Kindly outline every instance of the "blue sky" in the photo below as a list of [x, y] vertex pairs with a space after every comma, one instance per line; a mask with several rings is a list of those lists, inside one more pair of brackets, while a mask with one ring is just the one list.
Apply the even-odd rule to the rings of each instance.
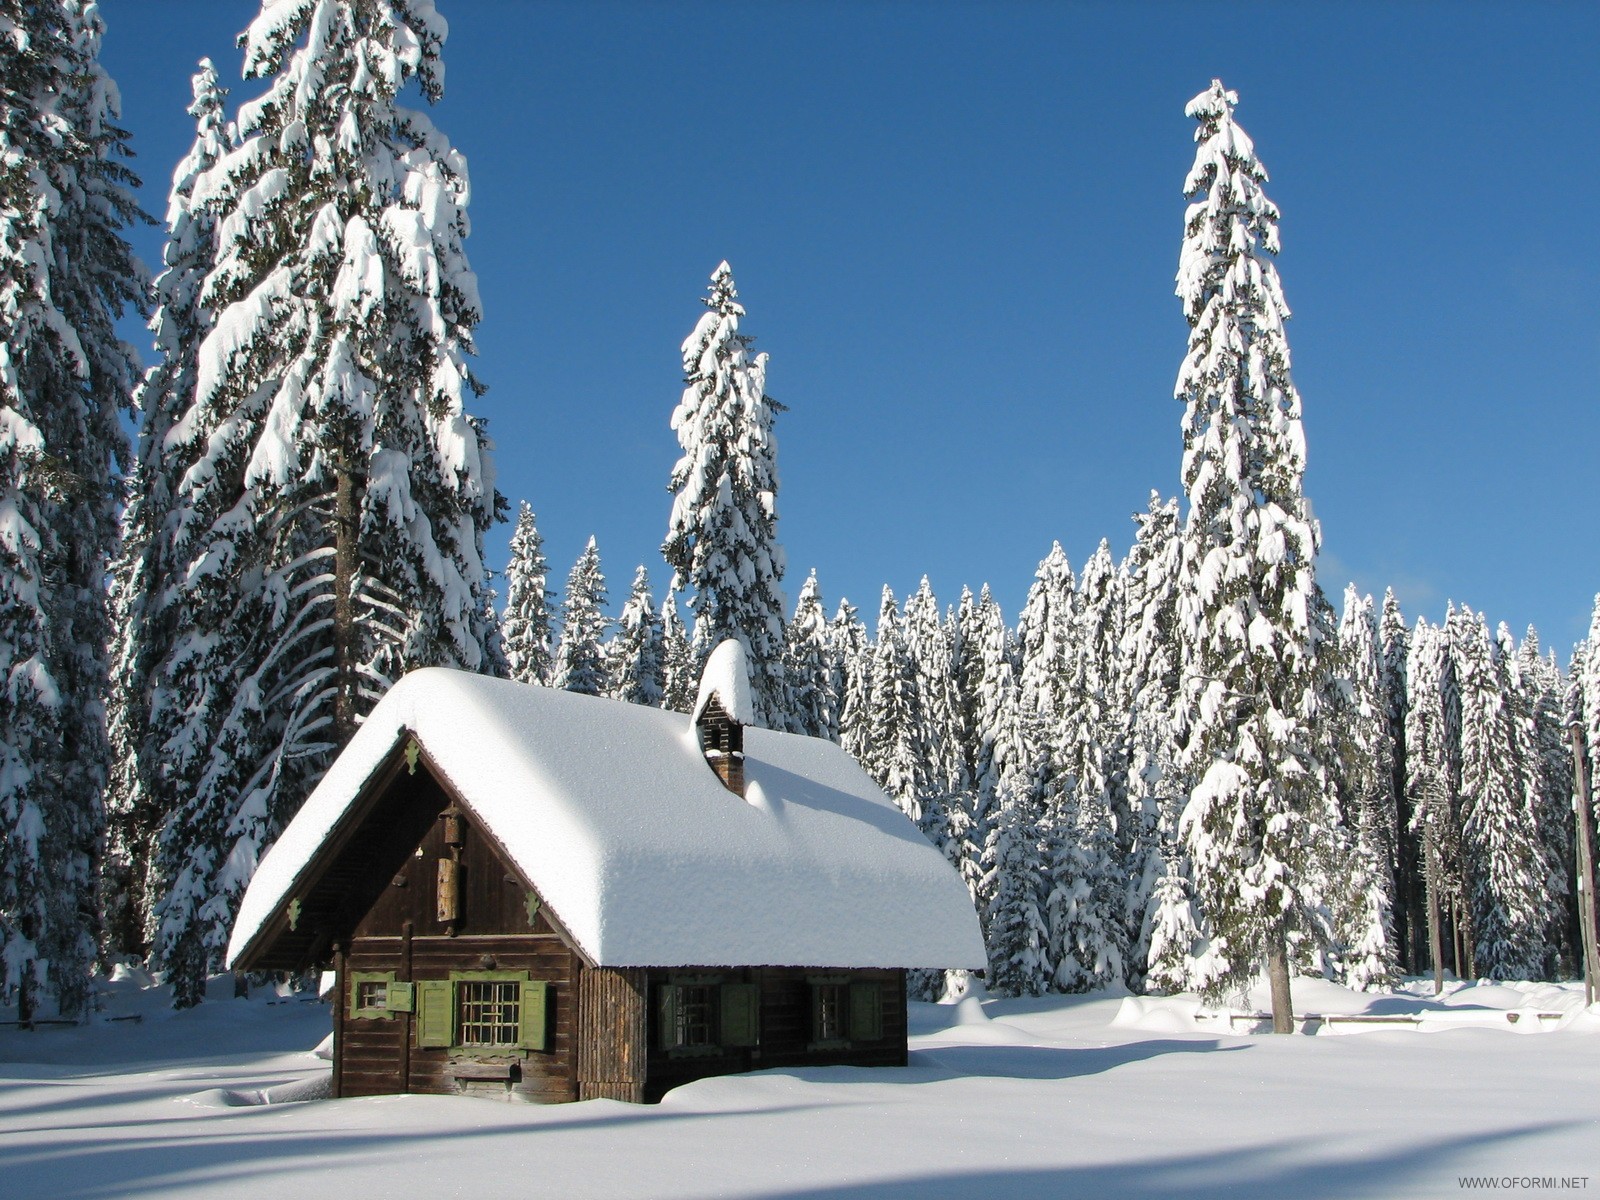
[[[1215, 76], [1242, 96], [1237, 118], [1255, 140], [1283, 216], [1280, 270], [1294, 317], [1288, 328], [1310, 445], [1307, 488], [1325, 535], [1318, 577], [1337, 603], [1347, 579], [1375, 593], [1394, 585], [1409, 618], [1440, 618], [1450, 597], [1520, 629], [1531, 621], [1563, 657], [1584, 633], [1600, 576], [1592, 459], [1600, 439], [1600, 106], [1595, 93], [1600, 7], [1594, 4], [536, 3], [437, 0], [450, 25], [445, 96], [433, 118], [471, 162], [474, 230], [467, 247], [485, 296], [479, 362], [502, 492], [535, 505], [557, 582], [593, 533], [617, 601], [641, 561], [660, 592], [681, 342], [693, 325], [710, 270], [731, 261], [780, 415], [780, 507], [791, 602], [813, 566], [830, 609], [843, 593], [870, 616], [886, 581], [902, 597], [926, 573], [943, 602], [987, 580], [1013, 620], [1039, 560], [1058, 539], [1077, 568], [1104, 536], [1121, 556], [1150, 490], [1177, 491], [1181, 408], [1170, 396], [1187, 334], [1173, 290], [1193, 129], [1182, 107]], [[149, 212], [161, 214], [171, 168], [190, 143], [189, 74], [206, 54], [243, 99], [235, 37], [258, 10], [249, 0], [105, 0], [105, 62], [120, 86]], [[491, 535], [490, 561], [503, 563], [509, 527]], [[146, 261], [159, 260], [160, 233], [138, 236]]]

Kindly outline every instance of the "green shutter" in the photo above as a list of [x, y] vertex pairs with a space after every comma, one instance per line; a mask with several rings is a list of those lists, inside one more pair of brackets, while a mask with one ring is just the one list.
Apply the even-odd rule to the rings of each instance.
[[387, 984], [385, 1006], [390, 1013], [412, 1013], [415, 1007], [414, 988], [413, 983], [390, 980]]
[[752, 1047], [758, 1044], [760, 989], [758, 985], [747, 983], [727, 983], [720, 987], [720, 1043], [728, 1047]]
[[519, 1028], [518, 1048], [532, 1050], [546, 1050], [548, 1045], [547, 1022], [548, 1007], [547, 1003], [549, 984], [545, 981], [523, 981], [520, 985]]
[[678, 987], [669, 983], [659, 987], [657, 1005], [657, 1044], [660, 1049], [669, 1049], [677, 1045], [677, 1025]]
[[877, 983], [854, 983], [849, 986], [849, 1036], [852, 1041], [876, 1041], [882, 1038], [883, 1013], [882, 1008], [882, 990]]
[[422, 1047], [435, 1047], [448, 1048], [454, 1040], [454, 986], [449, 980], [426, 980], [415, 984], [417, 1046]]

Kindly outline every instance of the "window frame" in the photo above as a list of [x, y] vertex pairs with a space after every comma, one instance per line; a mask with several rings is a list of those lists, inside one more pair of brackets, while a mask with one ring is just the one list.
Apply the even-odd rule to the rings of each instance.
[[[554, 1038], [549, 1034], [553, 985], [551, 981], [533, 979], [529, 970], [454, 970], [447, 977], [416, 981], [415, 986], [417, 1017], [414, 1036], [416, 1049], [443, 1050], [453, 1057], [478, 1058], [511, 1056], [525, 1058], [533, 1052], [552, 1052]], [[510, 1043], [466, 1043], [461, 1040], [461, 984], [477, 982], [514, 983], [518, 985], [517, 1010], [518, 1039]], [[434, 1024], [448, 1018], [449, 1040], [438, 1040]], [[424, 1012], [441, 1001], [443, 1012]]]
[[[347, 1013], [349, 1020], [394, 1020], [397, 1010], [389, 1008], [388, 986], [396, 983], [396, 971], [349, 971], [350, 980]], [[360, 998], [363, 984], [385, 984], [382, 1003], [375, 1005], [361, 1005]]]

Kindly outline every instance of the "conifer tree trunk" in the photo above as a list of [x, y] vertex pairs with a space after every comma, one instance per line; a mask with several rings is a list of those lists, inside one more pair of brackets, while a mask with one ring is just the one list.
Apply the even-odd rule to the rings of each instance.
[[1437, 882], [1441, 871], [1436, 835], [1430, 825], [1425, 835], [1427, 864], [1424, 881], [1426, 896], [1428, 934], [1434, 980], [1435, 995], [1442, 993], [1443, 944], [1440, 907]]
[[355, 665], [357, 654], [353, 593], [356, 570], [360, 515], [351, 471], [347, 462], [340, 461], [336, 467], [334, 535], [335, 533], [333, 616], [333, 635], [337, 674], [334, 725], [339, 743], [344, 744], [355, 732], [358, 698]]
[[1274, 1034], [1292, 1034], [1294, 1019], [1288, 958], [1284, 931], [1280, 926], [1272, 936], [1265, 956], [1271, 996]]

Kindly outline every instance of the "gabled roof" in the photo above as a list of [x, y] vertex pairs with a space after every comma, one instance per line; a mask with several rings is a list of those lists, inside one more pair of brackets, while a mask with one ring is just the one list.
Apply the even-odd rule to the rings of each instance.
[[986, 957], [968, 891], [950, 866], [841, 748], [823, 740], [750, 728], [745, 733], [747, 796], [729, 793], [705, 762], [690, 718], [676, 713], [432, 667], [409, 674], [382, 699], [262, 862], [243, 900], [228, 952], [231, 964], [294, 895], [316, 852], [361, 798], [369, 779], [403, 739], [414, 735], [447, 785], [471, 807], [595, 965], [605, 966], [752, 965], [982, 969]]

